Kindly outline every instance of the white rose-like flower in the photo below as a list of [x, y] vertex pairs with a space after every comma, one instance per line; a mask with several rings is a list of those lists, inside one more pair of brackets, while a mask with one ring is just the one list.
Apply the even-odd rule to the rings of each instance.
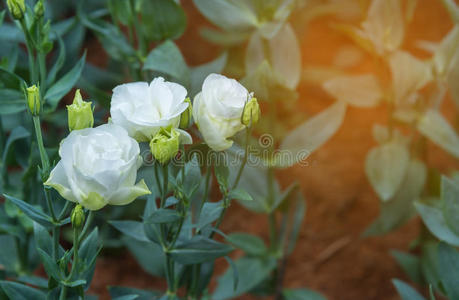
[[116, 124], [105, 124], [98, 127], [72, 131], [61, 143], [59, 153], [61, 159], [51, 173], [45, 185], [55, 188], [63, 198], [81, 205], [90, 210], [97, 210], [108, 204], [115, 205], [124, 205], [130, 203], [138, 197], [151, 193], [143, 180], [135, 184], [138, 169], [142, 163], [139, 146], [135, 140], [129, 136], [126, 130]]
[[[147, 142], [151, 140], [161, 128], [170, 126], [177, 128], [180, 122], [180, 116], [187, 108], [189, 103], [185, 101], [187, 93], [186, 89], [179, 84], [165, 81], [162, 77], [157, 77], [149, 84], [146, 82], [136, 82], [119, 85], [113, 89], [110, 112], [113, 123], [121, 126], [127, 130], [130, 136], [141, 142]], [[191, 143], [191, 137], [185, 131], [179, 130], [184, 143]]]
[[202, 91], [195, 96], [193, 107], [193, 116], [205, 141], [209, 147], [216, 151], [222, 151], [232, 146], [233, 142], [229, 138], [245, 128], [241, 121], [242, 116], [245, 104], [251, 97], [247, 89], [234, 79], [230, 79], [222, 75], [214, 74], [210, 74], [205, 80], [202, 87]]

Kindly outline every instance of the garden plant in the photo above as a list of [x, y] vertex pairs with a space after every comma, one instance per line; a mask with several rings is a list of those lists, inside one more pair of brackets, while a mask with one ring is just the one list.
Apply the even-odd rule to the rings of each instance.
[[[310, 166], [309, 158], [339, 131], [349, 110], [379, 107], [387, 115], [385, 124], [371, 124], [376, 145], [366, 154], [364, 172], [380, 203], [379, 217], [362, 233], [362, 238], [389, 234], [419, 215], [419, 236], [410, 243], [410, 253], [394, 250], [391, 254], [413, 283], [393, 278], [392, 283], [403, 300], [459, 298], [459, 171], [445, 173], [429, 164], [429, 143], [435, 144], [455, 159], [459, 158], [459, 138], [456, 127], [442, 112], [443, 103], [452, 99], [456, 119], [459, 106], [459, 5], [453, 0], [439, 0], [454, 24], [441, 41], [418, 41], [415, 47], [425, 55], [420, 59], [403, 43], [418, 5], [416, 0], [83, 0], [77, 1], [5, 0], [0, 7], [0, 214], [0, 299], [99, 299], [91, 287], [98, 261], [106, 254], [129, 252], [143, 270], [161, 282], [142, 289], [113, 282], [106, 286], [111, 299], [236, 299], [255, 298], [323, 300], [326, 294], [309, 288], [305, 278], [300, 286], [291, 286], [285, 275], [296, 270], [289, 262], [305, 226], [306, 201], [299, 181], [280, 180], [278, 174], [289, 168]], [[372, 61], [371, 72], [346, 72], [352, 55], [344, 56], [344, 62], [333, 68], [326, 66], [304, 69], [300, 42], [304, 28], [323, 16], [336, 18], [330, 28], [350, 41]], [[188, 64], [180, 41], [193, 19], [187, 17], [184, 1], [190, 1], [207, 25], [199, 30], [202, 37], [216, 50], [199, 65]], [[317, 114], [306, 116], [297, 110], [301, 99], [299, 85], [306, 80], [318, 85], [333, 101]], [[226, 230], [225, 219], [240, 205], [251, 215], [263, 216], [264, 235]]]

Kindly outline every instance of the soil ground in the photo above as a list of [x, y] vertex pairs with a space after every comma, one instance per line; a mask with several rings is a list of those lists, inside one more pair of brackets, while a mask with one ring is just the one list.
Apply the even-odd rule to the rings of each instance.
[[[375, 145], [371, 133], [372, 123], [386, 123], [386, 112], [383, 107], [368, 109], [349, 108], [343, 125], [334, 137], [309, 157], [309, 166], [295, 167], [279, 172], [282, 183], [286, 185], [294, 180], [298, 180], [307, 201], [308, 208], [297, 247], [288, 262], [285, 285], [289, 287], [307, 287], [319, 291], [332, 300], [399, 299], [391, 282], [392, 278], [407, 279], [390, 255], [390, 249], [407, 250], [409, 242], [416, 237], [420, 222], [417, 218], [395, 232], [382, 237], [362, 238], [361, 233], [378, 215], [379, 202], [364, 174], [364, 158], [369, 149]], [[101, 295], [101, 299], [109, 299], [106, 285], [127, 285], [140, 288], [162, 287], [164, 282], [143, 272], [129, 253], [116, 257], [102, 257], [98, 261], [91, 292]], [[329, 24], [338, 20], [324, 16], [308, 24], [299, 37], [303, 58], [303, 66], [330, 65], [341, 46], [352, 45], [350, 41], [330, 28]], [[438, 41], [452, 26], [447, 13], [438, 0], [420, 0], [412, 22], [408, 27], [408, 33], [404, 49], [415, 50], [415, 41], [420, 40]], [[188, 15], [188, 30], [178, 42], [189, 64], [201, 64], [218, 53], [218, 48], [207, 43], [200, 37], [198, 31], [201, 26], [209, 24], [199, 14], [190, 0], [181, 1]], [[242, 231], [255, 233], [267, 239], [268, 227], [264, 216], [253, 214], [236, 204], [231, 207], [222, 227], [223, 232]], [[316, 114], [334, 101], [317, 86], [303, 82], [299, 88], [299, 109], [305, 117]], [[454, 168], [459, 169], [458, 162], [434, 145], [429, 145], [429, 163], [438, 168], [444, 173]], [[349, 71], [371, 70], [371, 61], [365, 58], [362, 62]], [[443, 108], [452, 120], [455, 112], [449, 99]], [[241, 299], [256, 299], [244, 295]], [[333, 248], [332, 255], [324, 255]], [[226, 269], [226, 262], [222, 261], [221, 265]]]

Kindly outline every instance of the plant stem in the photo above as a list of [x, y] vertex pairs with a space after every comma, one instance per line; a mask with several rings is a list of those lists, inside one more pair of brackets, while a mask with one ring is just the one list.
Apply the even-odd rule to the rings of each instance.
[[55, 262], [58, 258], [59, 242], [60, 234], [60, 229], [58, 226], [54, 226], [52, 230], [53, 242], [52, 256]]
[[160, 207], [163, 208], [165, 204], [168, 186], [168, 166], [166, 163], [163, 167], [163, 184], [161, 202]]
[[79, 235], [79, 243], [81, 243], [85, 236], [95, 216], [95, 212], [91, 210], [90, 210], [88, 214], [88, 216], [84, 226], [80, 234]]
[[59, 300], [66, 300], [67, 298], [67, 287], [63, 285], [61, 289]]
[[30, 80], [32, 84], [36, 83], [38, 79], [35, 63], [34, 50], [32, 39], [26, 25], [24, 17], [20, 20], [20, 24], [24, 34], [26, 41], [26, 46], [28, 54], [29, 68], [30, 76]]
[[39, 116], [33, 116], [33, 121], [39, 150], [42, 166], [42, 170], [46, 175], [49, 170], [50, 166], [49, 163], [49, 159], [44, 146], [42, 135], [41, 125]]
[[233, 185], [232, 189], [234, 189], [237, 187], [242, 175], [243, 171], [248, 160], [249, 150], [249, 143], [251, 132], [251, 127], [248, 127], [246, 130], [245, 145], [245, 151], [244, 155], [243, 160], [240, 167], [235, 181]]

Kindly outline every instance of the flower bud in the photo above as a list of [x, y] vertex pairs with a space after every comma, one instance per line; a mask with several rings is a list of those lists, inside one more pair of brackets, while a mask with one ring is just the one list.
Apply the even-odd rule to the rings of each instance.
[[260, 110], [258, 102], [256, 98], [252, 98], [245, 104], [243, 112], [241, 123], [247, 126], [250, 126], [257, 123], [259, 119], [260, 114]]
[[150, 148], [154, 158], [162, 164], [166, 163], [178, 153], [179, 147], [179, 139], [180, 133], [175, 129], [171, 127], [166, 128], [161, 128], [159, 132], [154, 136], [150, 143]]
[[14, 19], [19, 20], [20, 20], [24, 17], [25, 9], [26, 11], [24, 0], [7, 0], [7, 6], [10, 12]]
[[77, 90], [74, 97], [73, 104], [67, 106], [68, 114], [68, 125], [70, 131], [84, 129], [93, 127], [94, 122], [93, 111], [91, 106], [91, 102], [87, 102], [83, 101], [79, 90]]
[[43, 16], [44, 14], [44, 7], [43, 0], [40, 0], [35, 4], [34, 9], [34, 13], [36, 18], [39, 18]]
[[186, 98], [184, 102], [188, 103], [188, 106], [186, 110], [182, 112], [180, 119], [180, 121], [179, 128], [183, 129], [187, 129], [189, 127], [192, 115], [192, 105], [190, 99], [191, 98]]
[[79, 227], [80, 229], [85, 220], [85, 214], [83, 208], [80, 204], [77, 204], [72, 211], [71, 216], [71, 222], [73, 227], [78, 229]]
[[27, 100], [29, 109], [32, 115], [37, 116], [40, 112], [40, 108], [41, 104], [40, 99], [40, 92], [39, 87], [35, 86], [37, 85], [31, 85], [33, 86], [27, 88]]

